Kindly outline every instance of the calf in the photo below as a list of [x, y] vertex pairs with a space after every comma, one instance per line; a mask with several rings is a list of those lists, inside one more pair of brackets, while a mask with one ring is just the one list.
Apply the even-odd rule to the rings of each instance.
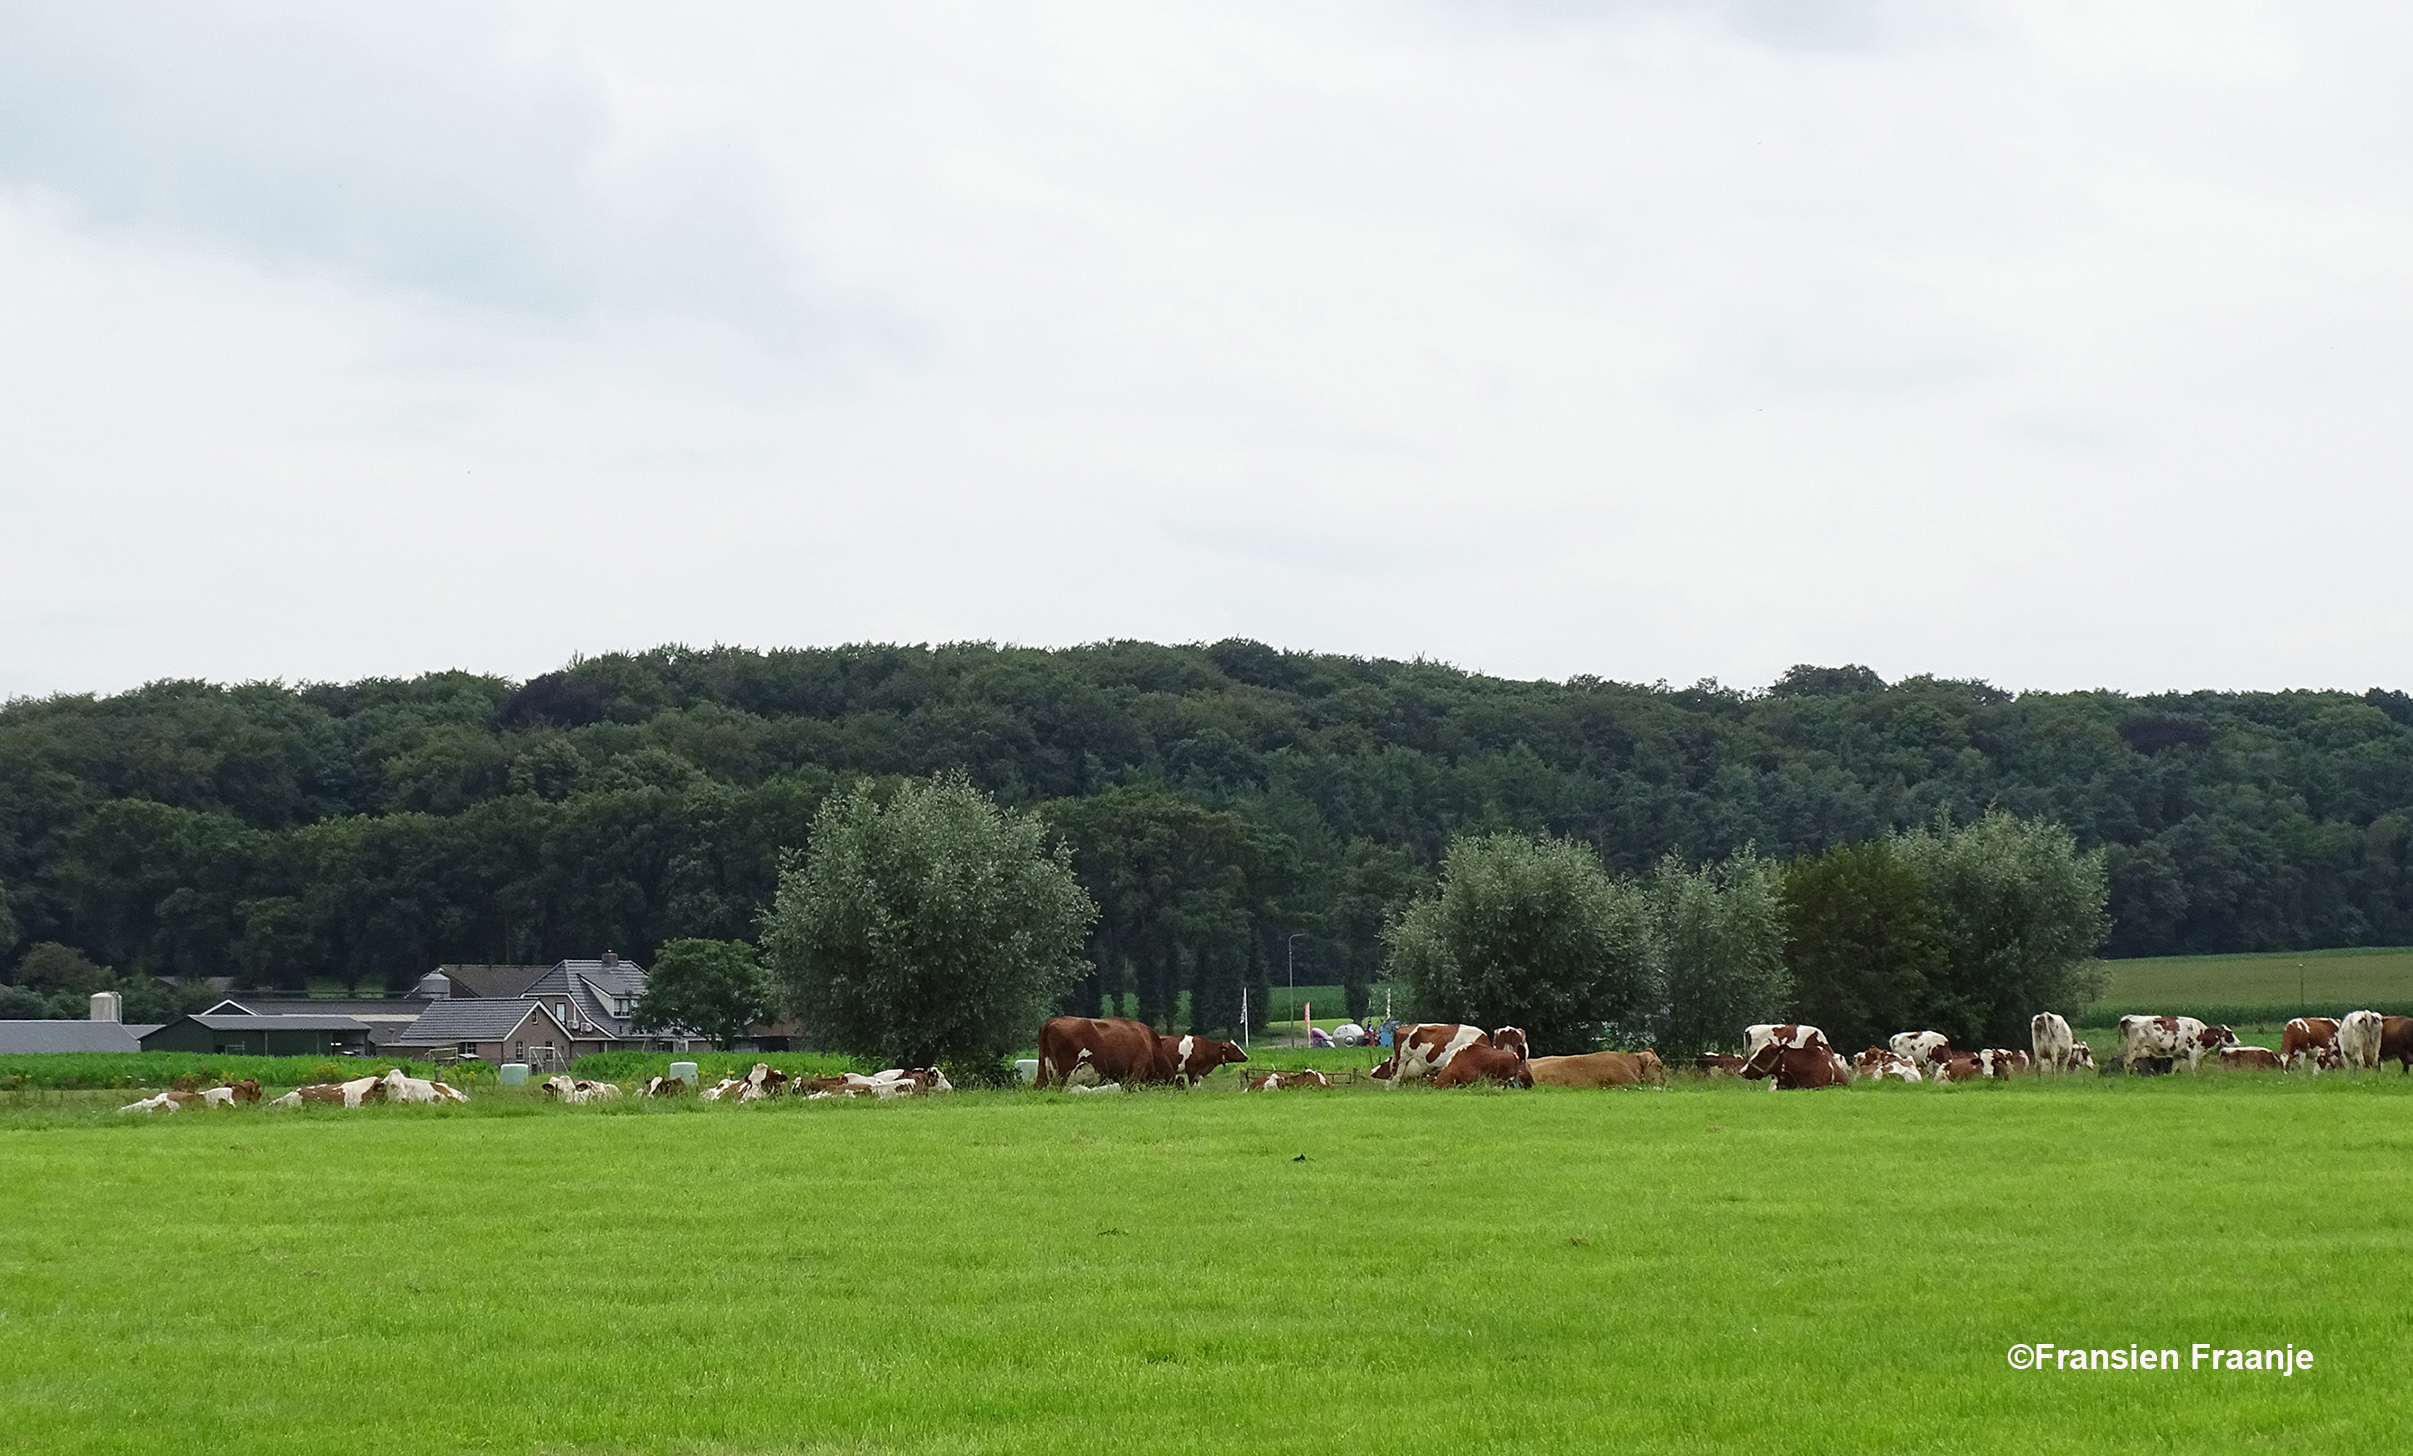
[[1592, 1089], [1665, 1083], [1667, 1071], [1655, 1052], [1647, 1049], [1638, 1053], [1606, 1051], [1580, 1055], [1537, 1058], [1529, 1061], [1529, 1071], [1535, 1084]]
[[1931, 1071], [1937, 1057], [1952, 1050], [1949, 1041], [1942, 1033], [1931, 1030], [1898, 1033], [1889, 1038], [1889, 1047], [1897, 1055], [1908, 1059], [1924, 1073]]
[[2314, 1063], [2316, 1075], [2319, 1069], [2317, 1052], [2336, 1046], [2339, 1024], [2335, 1019], [2299, 1017], [2289, 1020], [2283, 1028], [2279, 1052], [2283, 1065], [2291, 1069], [2301, 1060]]
[[1741, 1075], [1751, 1079], [1770, 1078], [1772, 1091], [1848, 1085], [1851, 1074], [1849, 1064], [1822, 1043], [1820, 1046], [1788, 1046], [1773, 1038], [1764, 1044], [1746, 1063]]
[[2222, 1048], [2219, 1053], [2219, 1063], [2225, 1070], [2284, 1071], [2286, 1066], [2279, 1052], [2265, 1047], [2240, 1045]]
[[1871, 1046], [1854, 1058], [1854, 1072], [1860, 1078], [1893, 1079], [1907, 1083], [1918, 1083], [1923, 1080], [1920, 1070], [1910, 1059], [1888, 1049]]
[[1327, 1088], [1332, 1084], [1324, 1073], [1310, 1069], [1295, 1071], [1269, 1071], [1245, 1083], [1243, 1091], [1267, 1091], [1303, 1087]]
[[1483, 1081], [1494, 1081], [1508, 1086], [1530, 1088], [1534, 1081], [1527, 1059], [1518, 1053], [1490, 1046], [1470, 1046], [1460, 1050], [1447, 1064], [1432, 1075], [1432, 1084], [1439, 1088], [1470, 1086]]
[[2031, 1043], [2036, 1066], [2040, 1072], [2060, 1073], [2070, 1070], [2069, 1059], [2074, 1040], [2069, 1024], [2061, 1015], [2047, 1011], [2031, 1017]]
[[2384, 1031], [2384, 1020], [2375, 1012], [2366, 1009], [2351, 1012], [2339, 1022], [2337, 1046], [2342, 1060], [2349, 1070], [2376, 1070], [2381, 1058], [2381, 1047]]
[[2096, 1063], [2090, 1044], [2082, 1040], [2075, 1040], [2070, 1050], [2065, 1070], [2073, 1072], [2081, 1069], [2096, 1070]]
[[1741, 1076], [1747, 1063], [1745, 1058], [1729, 1054], [1713, 1053], [1703, 1053], [1696, 1057], [1693, 1069], [1706, 1076]]
[[684, 1079], [656, 1075], [649, 1078], [639, 1091], [638, 1096], [649, 1098], [683, 1095], [688, 1089]]

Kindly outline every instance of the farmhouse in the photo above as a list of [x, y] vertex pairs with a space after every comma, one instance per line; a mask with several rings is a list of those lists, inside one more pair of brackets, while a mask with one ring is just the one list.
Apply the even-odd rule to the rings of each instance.
[[496, 1065], [512, 1061], [538, 1068], [564, 1067], [577, 1057], [614, 1048], [619, 1043], [598, 1033], [575, 1033], [546, 1001], [535, 999], [444, 998], [433, 1002], [408, 1031], [383, 1045], [388, 1052], [440, 1060], [473, 1057]]
[[645, 968], [606, 950], [599, 959], [565, 959], [550, 966], [444, 964], [420, 981], [417, 993], [427, 998], [425, 1011], [406, 1029], [379, 1043], [385, 1050], [435, 1058], [458, 1056], [553, 1067], [590, 1053], [617, 1050], [688, 1051], [693, 1037], [635, 1031], [630, 1020], [646, 986]]

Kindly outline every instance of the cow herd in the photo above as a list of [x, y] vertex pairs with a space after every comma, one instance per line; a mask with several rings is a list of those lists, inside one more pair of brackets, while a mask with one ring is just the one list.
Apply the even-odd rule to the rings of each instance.
[[[2031, 1049], [1958, 1049], [1936, 1030], [1903, 1032], [1846, 1060], [1817, 1027], [1801, 1023], [1747, 1026], [1743, 1055], [1703, 1054], [1690, 1065], [1699, 1074], [1765, 1080], [1773, 1090], [1843, 1086], [1857, 1080], [1944, 1084], [2095, 1069], [2093, 1053], [2061, 1016], [2046, 1011], [2031, 1020]], [[2180, 1016], [2123, 1016], [2120, 1057], [2103, 1070], [2149, 1075], [2196, 1069], [2208, 1058], [2232, 1070], [2374, 1070], [2389, 1059], [2413, 1074], [2413, 1018], [2359, 1010], [2340, 1018], [2299, 1018], [2286, 1023], [2279, 1049], [2241, 1045], [2231, 1028]], [[1533, 1057], [1521, 1028], [1421, 1022], [1396, 1027], [1388, 1055], [1369, 1075], [1389, 1089], [1412, 1085], [1602, 1088], [1666, 1084], [1669, 1072], [1654, 1050]], [[1232, 1042], [1192, 1035], [1168, 1036], [1135, 1019], [1059, 1016], [1041, 1026], [1034, 1085], [1084, 1095], [1155, 1083], [1188, 1088], [1223, 1065], [1247, 1063], [1248, 1053]], [[704, 1101], [920, 1096], [954, 1090], [942, 1072], [931, 1068], [892, 1068], [873, 1074], [793, 1075], [761, 1062], [700, 1091]], [[466, 1103], [468, 1095], [440, 1080], [409, 1077], [397, 1068], [375, 1076], [295, 1088], [268, 1106]], [[248, 1078], [205, 1089], [168, 1091], [125, 1105], [122, 1112], [175, 1112], [189, 1106], [232, 1107], [262, 1102], [258, 1081]], [[547, 1099], [575, 1105], [616, 1100], [624, 1091], [615, 1083], [555, 1075], [536, 1085]], [[1329, 1087], [1332, 1078], [1314, 1069], [1265, 1072], [1242, 1082], [1243, 1092]], [[654, 1076], [637, 1088], [639, 1098], [675, 1097], [691, 1090], [682, 1079]]]

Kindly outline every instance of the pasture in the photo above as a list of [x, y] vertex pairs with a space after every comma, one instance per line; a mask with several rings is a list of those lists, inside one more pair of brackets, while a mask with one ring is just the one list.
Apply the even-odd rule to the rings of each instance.
[[[1366, 1091], [1233, 1096], [1229, 1071], [1198, 1092], [1079, 1098], [999, 1091], [908, 1102], [556, 1107], [489, 1091], [469, 1107], [205, 1111], [147, 1120], [50, 1104], [0, 1115], [0, 1429], [23, 1451], [1141, 1452], [2386, 1450], [2413, 1435], [2393, 1384], [2413, 1356], [2413, 1324], [2389, 1291], [2413, 1244], [2413, 1084], [2397, 1076], [2112, 1078], [1784, 1094], [1726, 1081], [1631, 1093]], [[2087, 1347], [2290, 1346], [2317, 1352], [2306, 1372], [2014, 1372], [2012, 1341]]]
[[2362, 1006], [2394, 1013], [2413, 1013], [2413, 948], [2358, 948], [2338, 950], [2149, 958], [2105, 962], [2109, 977], [2105, 993], [2083, 1020], [2094, 1025], [2112, 1025], [2121, 1013], [2186, 1014], [2236, 1025], [2283, 1022], [2299, 1014], [2335, 1016]]

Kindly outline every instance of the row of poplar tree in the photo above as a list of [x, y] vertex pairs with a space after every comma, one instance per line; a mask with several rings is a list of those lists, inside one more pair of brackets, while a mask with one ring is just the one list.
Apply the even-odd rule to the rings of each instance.
[[[1587, 844], [1510, 832], [1462, 836], [1449, 846], [1436, 890], [1395, 912], [1381, 931], [1391, 977], [1415, 1018], [1523, 1026], [1544, 1054], [1652, 1044], [1669, 1057], [1736, 1045], [1746, 1023], [1800, 1019], [1820, 1025], [1839, 1046], [1865, 1045], [1904, 1028], [1936, 1028], [1962, 1044], [2020, 1044], [2035, 1011], [2079, 1012], [2099, 991], [2106, 890], [2102, 860], [2052, 824], [1992, 812], [1969, 824], [1937, 824], [1779, 864], [1748, 850], [1700, 867], [1669, 855], [1642, 877], [1613, 876]], [[1008, 812], [958, 774], [876, 790], [866, 785], [831, 798], [817, 816], [807, 850], [789, 857], [757, 943], [684, 939], [661, 948], [639, 1019], [731, 1037], [766, 1016], [792, 1014], [818, 1044], [890, 1063], [993, 1073], [1051, 1011], [1097, 1012], [1096, 903], [1074, 871], [1070, 846], [1037, 817]], [[1182, 1026], [1158, 1010], [1161, 1029], [1237, 1034], [1237, 981], [1231, 995], [1192, 994]]]

